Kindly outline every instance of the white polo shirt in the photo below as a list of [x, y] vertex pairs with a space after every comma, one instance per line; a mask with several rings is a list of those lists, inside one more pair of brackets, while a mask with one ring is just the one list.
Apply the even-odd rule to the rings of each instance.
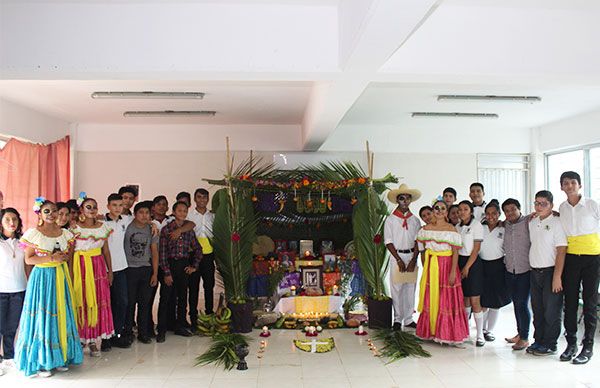
[[566, 201], [561, 204], [559, 208], [560, 216], [560, 221], [567, 236], [577, 236], [586, 235], [599, 232], [600, 210], [598, 203], [592, 199], [586, 198], [582, 196], [577, 204], [573, 206]]
[[124, 247], [125, 229], [126, 231], [128, 225], [133, 221], [134, 217], [131, 215], [122, 215], [116, 220], [111, 220], [109, 214], [106, 214], [105, 219], [105, 224], [113, 230], [113, 233], [109, 235], [108, 240], [109, 248], [111, 256], [112, 268], [113, 272], [121, 271], [128, 267]]
[[386, 220], [384, 226], [384, 244], [386, 245], [392, 243], [396, 250], [408, 250], [414, 248], [417, 234], [421, 227], [421, 223], [417, 217], [413, 215], [406, 219], [407, 224], [407, 228], [403, 228], [404, 220], [392, 213]]
[[552, 214], [542, 220], [538, 217], [532, 219], [529, 223], [529, 231], [531, 244], [529, 254], [530, 267], [534, 268], [543, 268], [555, 266], [557, 251], [556, 247], [563, 246], [567, 247], [567, 239], [560, 219]]
[[14, 238], [8, 239], [0, 238], [0, 293], [13, 293], [25, 291], [27, 283], [25, 272], [24, 251], [19, 245], [19, 240]]
[[197, 238], [213, 238], [212, 229], [214, 219], [214, 213], [212, 213], [207, 209], [204, 214], [200, 213], [194, 208], [188, 212], [187, 219], [195, 224], [194, 231]]
[[159, 221], [155, 219], [151, 221], [157, 226], [157, 227], [159, 231], [159, 234], [165, 226], [169, 224], [171, 221], [175, 219], [173, 216], [167, 216], [161, 221]]
[[504, 255], [504, 249], [503, 245], [505, 229], [501, 226], [497, 226], [490, 232], [488, 225], [483, 225], [483, 239], [480, 250], [479, 255], [482, 260], [490, 261], [502, 258]]
[[475, 218], [471, 220], [470, 225], [463, 225], [459, 224], [455, 226], [456, 230], [461, 236], [463, 244], [462, 248], [459, 251], [459, 255], [465, 256], [469, 256], [473, 249], [475, 241], [483, 241], [483, 225]]
[[485, 201], [484, 201], [481, 206], [478, 206], [474, 205], [473, 209], [473, 213], [474, 219], [480, 223], [482, 223], [485, 219], [485, 206], [487, 205]]

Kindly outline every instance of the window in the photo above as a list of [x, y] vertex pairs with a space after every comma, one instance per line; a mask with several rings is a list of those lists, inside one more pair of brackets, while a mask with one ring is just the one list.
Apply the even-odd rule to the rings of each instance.
[[496, 199], [501, 203], [508, 198], [515, 198], [522, 204], [522, 213], [527, 214], [530, 208], [529, 191], [530, 184], [529, 171], [529, 156], [525, 154], [478, 154], [477, 158], [478, 174], [478, 180], [484, 185], [486, 202], [488, 202], [492, 199]]
[[600, 202], [600, 145], [596, 144], [578, 148], [578, 149], [546, 154], [546, 186], [555, 196], [555, 209], [566, 199], [566, 195], [560, 190], [560, 175], [565, 171], [574, 171], [581, 175], [582, 183], [582, 194], [595, 200]]

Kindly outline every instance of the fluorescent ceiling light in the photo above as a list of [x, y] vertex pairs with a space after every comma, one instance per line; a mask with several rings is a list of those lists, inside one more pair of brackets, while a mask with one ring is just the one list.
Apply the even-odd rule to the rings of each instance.
[[516, 102], [527, 102], [532, 103], [541, 101], [541, 97], [537, 96], [508, 96], [486, 95], [438, 95], [438, 101], [454, 100], [467, 101], [493, 101]]
[[203, 99], [205, 93], [197, 92], [154, 92], [150, 91], [134, 92], [121, 92], [111, 91], [109, 92], [95, 92], [90, 95], [94, 99]]
[[164, 110], [162, 111], [127, 111], [123, 113], [123, 117], [147, 117], [170, 116], [215, 116], [216, 111], [182, 111]]
[[455, 118], [481, 118], [496, 119], [499, 117], [498, 114], [492, 113], [473, 113], [451, 112], [413, 112], [412, 117], [440, 118], [448, 118], [446, 117]]

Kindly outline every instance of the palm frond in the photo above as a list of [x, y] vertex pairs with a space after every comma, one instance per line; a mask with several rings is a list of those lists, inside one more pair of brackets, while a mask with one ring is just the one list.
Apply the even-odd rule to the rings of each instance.
[[[387, 297], [386, 282], [385, 275], [388, 269], [389, 262], [385, 246], [383, 243], [383, 230], [385, 219], [387, 215], [387, 207], [372, 187], [359, 194], [358, 201], [353, 210], [353, 232], [358, 262], [366, 282], [369, 287], [370, 296], [375, 299], [383, 299]], [[375, 241], [378, 237], [379, 241]]]
[[204, 353], [196, 358], [196, 365], [204, 366], [209, 364], [214, 363], [218, 366], [222, 366], [226, 370], [230, 370], [237, 365], [239, 359], [235, 352], [236, 346], [241, 345], [249, 346], [248, 345], [250, 338], [241, 334], [232, 333], [228, 334], [218, 334], [213, 337], [213, 341], [209, 349]]
[[396, 331], [389, 329], [379, 330], [374, 337], [377, 340], [383, 341], [384, 345], [381, 349], [381, 354], [388, 359], [388, 364], [409, 356], [424, 357], [431, 357], [431, 354], [421, 347], [422, 340], [421, 340], [413, 334], [401, 331]]

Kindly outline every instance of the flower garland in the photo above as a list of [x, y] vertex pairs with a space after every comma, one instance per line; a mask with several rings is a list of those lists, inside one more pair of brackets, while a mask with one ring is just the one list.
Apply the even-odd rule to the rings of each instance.
[[326, 181], [314, 180], [308, 177], [305, 177], [300, 180], [292, 180], [284, 182], [271, 179], [254, 179], [249, 175], [242, 175], [233, 179], [251, 184], [256, 188], [272, 188], [288, 190], [290, 189], [327, 190], [335, 190], [346, 189], [361, 186], [368, 186], [370, 181], [365, 177], [361, 177], [338, 181]]

